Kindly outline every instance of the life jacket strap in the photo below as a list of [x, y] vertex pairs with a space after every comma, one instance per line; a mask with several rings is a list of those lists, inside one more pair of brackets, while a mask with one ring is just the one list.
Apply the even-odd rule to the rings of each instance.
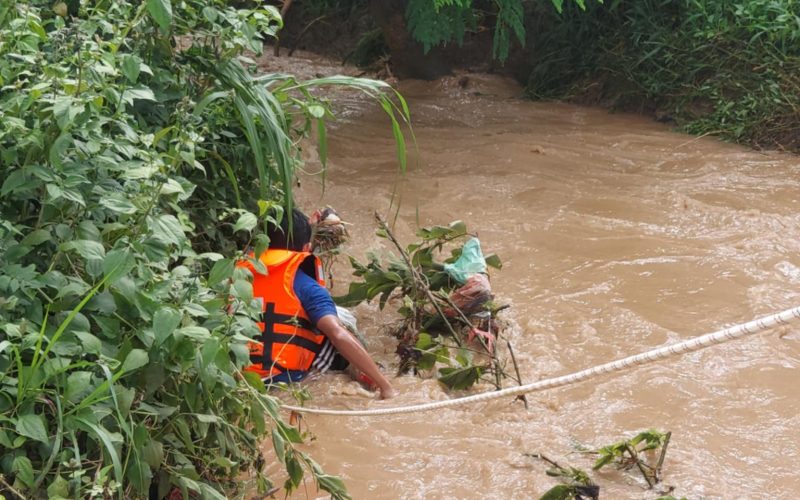
[[273, 345], [276, 341], [280, 343], [294, 345], [315, 353], [319, 352], [321, 345], [302, 336], [288, 333], [276, 332], [274, 328], [276, 324], [295, 326], [312, 332], [316, 329], [307, 319], [296, 316], [276, 313], [274, 302], [267, 302], [262, 317], [264, 328], [260, 340], [263, 345], [262, 355], [251, 355], [251, 361], [255, 363], [261, 363], [263, 369], [267, 370], [271, 367], [286, 372], [285, 368], [276, 363], [272, 358]]

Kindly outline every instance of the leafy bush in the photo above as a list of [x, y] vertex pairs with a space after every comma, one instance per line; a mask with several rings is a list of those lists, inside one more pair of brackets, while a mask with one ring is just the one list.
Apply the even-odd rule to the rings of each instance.
[[252, 78], [244, 51], [260, 52], [263, 36], [273, 36], [282, 23], [274, 8], [236, 10], [222, 1], [170, 0], [78, 2], [9, 2], [0, 7], [0, 369], [0, 489], [28, 497], [143, 497], [156, 492], [160, 499], [173, 488], [216, 499], [245, 472], [250, 472], [263, 492], [272, 485], [262, 472], [261, 439], [271, 433], [276, 455], [288, 470], [287, 490], [297, 486], [308, 469], [319, 487], [339, 498], [347, 496], [342, 483], [292, 447], [302, 436], [281, 420], [276, 400], [265, 394], [262, 382], [243, 377], [239, 368], [248, 362], [247, 340], [257, 335], [249, 276], [234, 272], [234, 255], [247, 243], [263, 250], [269, 242], [259, 232], [271, 205], [291, 206], [294, 169], [298, 162], [297, 138], [317, 126], [324, 160], [326, 105], [308, 90], [317, 85], [352, 85], [374, 95], [391, 115], [396, 135], [400, 133], [394, 112], [408, 115], [384, 96], [385, 83], [336, 77], [301, 83], [280, 74]]
[[[467, 32], [479, 30], [480, 25], [488, 24], [493, 31], [492, 46], [492, 58], [505, 62], [508, 57], [512, 34], [521, 45], [525, 46], [526, 36], [525, 17], [524, 13], [526, 4], [544, 4], [561, 12], [565, 4], [564, 0], [496, 0], [484, 2], [469, 0], [409, 0], [406, 9], [406, 18], [409, 31], [416, 40], [423, 44], [424, 51], [428, 52], [432, 47], [449, 43], [454, 41], [461, 45]], [[586, 7], [585, 0], [574, 0], [574, 4], [583, 11]], [[488, 18], [490, 23], [483, 22]]]

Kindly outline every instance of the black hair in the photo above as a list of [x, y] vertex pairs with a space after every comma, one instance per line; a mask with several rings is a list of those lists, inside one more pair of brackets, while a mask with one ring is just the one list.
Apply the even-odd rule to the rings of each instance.
[[291, 214], [291, 234], [289, 231], [289, 219], [288, 214], [284, 214], [278, 226], [271, 222], [267, 224], [267, 235], [270, 239], [269, 248], [274, 249], [283, 249], [295, 251], [302, 251], [304, 246], [311, 241], [312, 233], [312, 229], [307, 217], [299, 209], [294, 208]]

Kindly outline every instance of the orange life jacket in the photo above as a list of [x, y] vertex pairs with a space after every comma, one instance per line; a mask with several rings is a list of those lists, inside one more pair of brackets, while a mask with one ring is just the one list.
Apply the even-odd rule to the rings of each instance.
[[258, 325], [262, 335], [258, 342], [249, 343], [251, 364], [243, 369], [254, 372], [263, 378], [277, 375], [286, 371], [308, 371], [323, 345], [325, 338], [311, 323], [293, 289], [294, 280], [297, 272], [306, 272], [324, 286], [321, 262], [311, 253], [277, 249], [279, 250], [268, 250], [261, 255], [260, 260], [265, 266], [268, 274], [262, 274], [254, 270], [253, 265], [246, 261], [239, 262], [236, 266], [248, 268], [254, 276], [253, 285], [254, 298], [262, 300], [262, 316]]

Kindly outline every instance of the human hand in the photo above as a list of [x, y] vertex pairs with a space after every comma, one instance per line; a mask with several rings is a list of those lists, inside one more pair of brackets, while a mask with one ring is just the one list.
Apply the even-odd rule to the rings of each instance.
[[392, 386], [388, 386], [380, 389], [380, 395], [381, 399], [390, 399], [398, 395], [398, 393]]

